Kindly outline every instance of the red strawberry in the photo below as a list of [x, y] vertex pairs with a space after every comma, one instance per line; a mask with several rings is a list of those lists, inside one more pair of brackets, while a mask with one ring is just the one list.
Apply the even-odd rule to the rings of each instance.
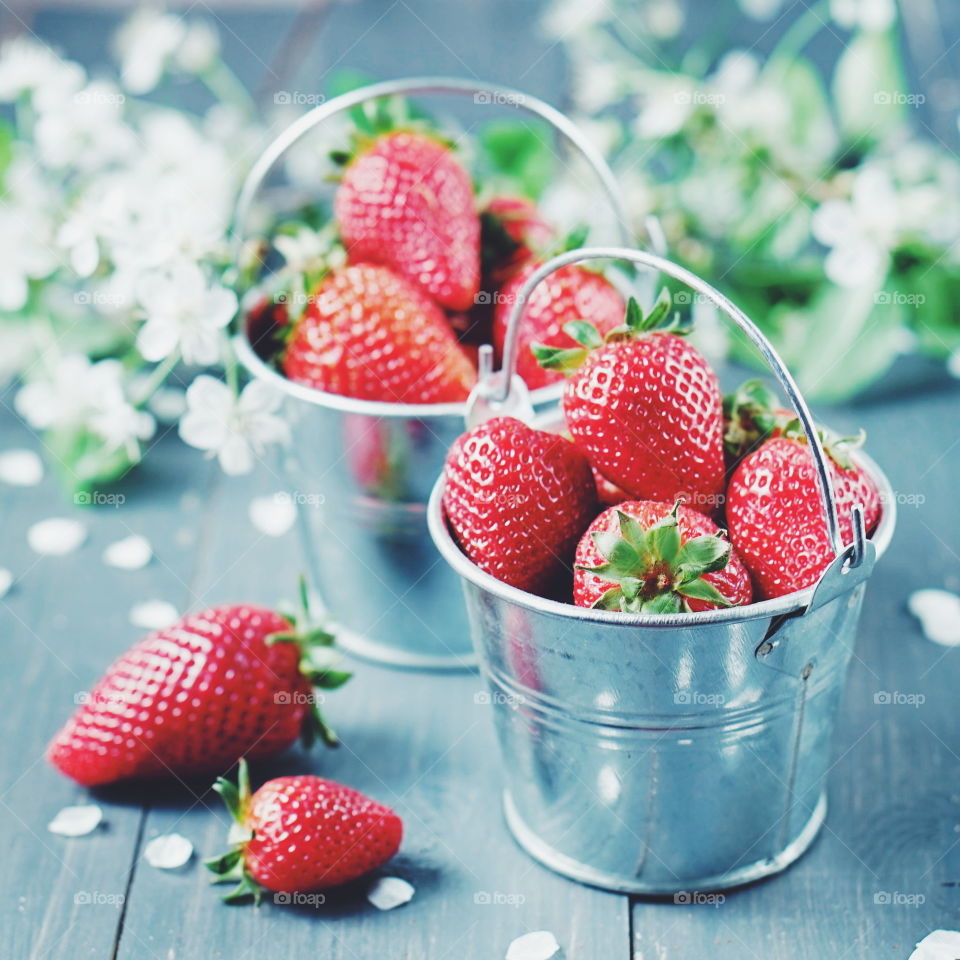
[[578, 448], [561, 436], [531, 428], [513, 418], [494, 418], [460, 436], [451, 449], [444, 468], [445, 482], [443, 504], [453, 532], [467, 556], [483, 570], [505, 583], [532, 592], [545, 587], [556, 573], [568, 568], [570, 553], [596, 509], [596, 492], [590, 465]]
[[[603, 336], [623, 322], [625, 305], [620, 293], [601, 275], [573, 264], [557, 270], [535, 288], [525, 308], [517, 338], [517, 372], [532, 390], [563, 380], [563, 372], [540, 366], [531, 348], [537, 343], [546, 343], [558, 347], [576, 347], [576, 342], [563, 328], [570, 322], [588, 320]], [[510, 313], [522, 286], [542, 263], [534, 262], [524, 267], [498, 294], [494, 317], [494, 345], [502, 355]]]
[[[764, 597], [772, 598], [813, 586], [833, 558], [817, 481], [814, 461], [808, 443], [788, 430], [787, 434], [769, 440], [740, 463], [729, 483], [726, 511], [732, 541], [750, 570]], [[872, 478], [847, 457], [846, 442], [830, 443], [828, 461], [837, 498], [841, 537], [846, 544], [852, 541], [852, 507], [858, 502], [862, 504], [868, 534], [879, 520], [881, 509], [879, 492]]]
[[576, 605], [636, 613], [677, 613], [685, 610], [695, 612], [751, 602], [750, 575], [719, 528], [711, 519], [688, 507], [648, 501], [627, 501], [604, 511], [592, 523], [577, 546], [573, 597]]
[[346, 167], [334, 201], [335, 213], [351, 263], [366, 262], [388, 265], [420, 287], [437, 302], [453, 310], [467, 310], [474, 302], [480, 282], [480, 221], [475, 209], [471, 179], [449, 146], [432, 137], [415, 132], [399, 131], [380, 135]]
[[218, 875], [214, 882], [237, 882], [237, 886], [223, 899], [233, 902], [252, 895], [258, 902], [264, 889], [281, 893], [305, 893], [336, 887], [364, 875], [389, 860], [399, 850], [403, 828], [401, 820], [393, 811], [351, 788], [311, 775], [281, 777], [266, 782], [251, 797], [245, 760], [240, 762], [239, 787], [221, 777], [214, 787], [220, 793], [237, 825], [231, 832], [240, 839], [228, 853], [206, 861], [207, 868]]
[[481, 214], [482, 236], [482, 276], [494, 286], [499, 287], [513, 276], [527, 262], [550, 245], [554, 238], [554, 229], [540, 215], [534, 203], [527, 198], [511, 196], [497, 196], [491, 199]]
[[534, 347], [538, 360], [549, 368], [573, 372], [566, 385], [562, 404], [567, 424], [576, 443], [605, 477], [636, 499], [668, 501], [679, 499], [711, 513], [722, 500], [725, 468], [724, 463], [722, 403], [718, 379], [703, 356], [675, 331], [676, 323], [664, 326], [671, 306], [665, 292], [646, 318], [632, 298], [629, 304], [624, 325], [611, 331], [604, 340], [588, 322], [567, 323], [564, 331], [584, 346], [577, 348]]
[[460, 348], [442, 311], [411, 283], [381, 265], [359, 264], [329, 271], [321, 281], [302, 316], [297, 321], [282, 359], [283, 373], [292, 380], [325, 391], [368, 400], [421, 404], [464, 401], [476, 380], [476, 371]]
[[186, 617], [173, 626], [146, 637], [115, 661], [48, 747], [48, 760], [61, 771], [86, 787], [136, 777], [181, 776], [225, 770], [245, 754], [256, 757], [271, 755], [290, 746], [300, 735], [311, 741], [315, 733], [333, 745], [337, 741], [317, 710], [311, 685], [330, 688], [341, 685], [350, 675], [331, 668], [332, 636], [320, 630], [297, 636], [291, 621], [269, 610], [246, 605], [218, 606]]

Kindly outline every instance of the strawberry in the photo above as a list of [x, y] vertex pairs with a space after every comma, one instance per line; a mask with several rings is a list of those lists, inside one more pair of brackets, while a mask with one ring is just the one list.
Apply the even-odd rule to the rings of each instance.
[[266, 782], [251, 796], [246, 761], [240, 760], [238, 785], [220, 777], [213, 788], [221, 794], [235, 822], [230, 834], [236, 841], [229, 853], [205, 861], [207, 866], [216, 876], [215, 883], [237, 881], [237, 886], [223, 898], [230, 903], [252, 896], [258, 903], [264, 889], [281, 893], [306, 893], [335, 887], [355, 879], [382, 865], [398, 851], [402, 837], [403, 823], [393, 811], [348, 787], [310, 775], [280, 777]]
[[[517, 338], [517, 372], [532, 390], [563, 380], [563, 371], [541, 367], [531, 349], [535, 343], [546, 343], [559, 347], [576, 347], [576, 341], [564, 330], [567, 323], [586, 319], [603, 335], [623, 322], [625, 304], [620, 294], [602, 275], [575, 265], [569, 265], [554, 272], [535, 288], [525, 308]], [[510, 313], [523, 285], [541, 263], [535, 260], [523, 268], [503, 288], [498, 295], [494, 316], [494, 345], [502, 355]]]
[[446, 458], [443, 503], [450, 526], [466, 555], [484, 571], [507, 584], [532, 592], [545, 588], [559, 571], [567, 569], [569, 556], [596, 509], [596, 491], [590, 466], [583, 454], [564, 437], [534, 429], [511, 417], [494, 418], [460, 436]]
[[756, 449], [766, 440], [773, 436], [779, 436], [795, 418], [794, 413], [781, 407], [777, 396], [761, 380], [753, 379], [743, 383], [731, 394], [727, 395], [723, 400], [724, 422], [724, 443], [727, 456], [731, 464], [736, 464], [748, 453]]
[[608, 479], [635, 499], [666, 501], [682, 500], [712, 512], [722, 500], [725, 476], [721, 393], [716, 375], [702, 355], [679, 334], [678, 320], [668, 321], [671, 300], [665, 291], [645, 318], [634, 299], [629, 301], [624, 324], [610, 331], [604, 339], [591, 324], [580, 321], [565, 324], [564, 331], [583, 346], [573, 348], [534, 346], [534, 352], [542, 366], [571, 373], [564, 390], [563, 408], [569, 430], [592, 464]]
[[439, 304], [454, 310], [467, 310], [474, 302], [480, 283], [480, 220], [475, 210], [471, 177], [459, 163], [449, 145], [426, 134], [400, 130], [378, 136], [348, 162], [334, 199], [334, 211], [350, 261], [386, 264], [418, 286]]
[[[768, 440], [739, 464], [728, 486], [726, 513], [732, 541], [753, 575], [754, 581], [766, 598], [774, 598], [814, 585], [834, 557], [817, 483], [815, 463], [806, 438], [797, 434], [798, 426], [790, 425], [782, 435]], [[852, 507], [862, 502], [867, 533], [871, 532], [881, 516], [880, 494], [872, 478], [849, 457], [850, 440], [827, 443], [828, 463], [836, 493], [841, 537], [846, 544], [853, 540]]]
[[321, 280], [302, 315], [295, 324], [282, 357], [282, 370], [289, 379], [321, 390], [367, 400], [425, 404], [464, 401], [476, 380], [476, 372], [459, 346], [441, 310], [414, 285], [385, 267], [368, 264], [358, 264], [328, 271]]
[[531, 259], [550, 245], [554, 238], [554, 229], [541, 216], [534, 203], [527, 198], [505, 195], [492, 197], [481, 214], [481, 243], [482, 275], [493, 287], [500, 287]]
[[189, 775], [225, 770], [245, 754], [259, 758], [281, 751], [302, 736], [308, 744], [317, 735], [333, 746], [338, 741], [317, 710], [311, 686], [335, 688], [350, 676], [333, 668], [332, 636], [320, 629], [298, 634], [294, 622], [272, 611], [248, 605], [227, 605], [186, 616], [173, 626], [147, 636], [116, 660], [52, 741], [46, 756], [61, 772], [88, 787], [130, 778]]
[[715, 522], [695, 510], [681, 505], [646, 501], [626, 501], [604, 511], [595, 519], [577, 545], [574, 599], [576, 605], [634, 613], [665, 613], [694, 612], [750, 603], [751, 595], [750, 575]]

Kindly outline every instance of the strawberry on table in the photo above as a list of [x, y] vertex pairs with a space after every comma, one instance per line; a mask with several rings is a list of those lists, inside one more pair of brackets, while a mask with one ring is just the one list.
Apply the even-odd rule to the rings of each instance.
[[665, 291], [646, 317], [633, 298], [629, 302], [624, 323], [602, 336], [593, 325], [579, 320], [565, 325], [564, 332], [579, 343], [579, 347], [535, 345], [534, 352], [542, 366], [570, 374], [564, 391], [563, 408], [570, 433], [596, 469], [634, 498], [672, 502], [677, 499], [712, 513], [722, 501], [725, 475], [722, 402], [718, 379], [703, 356], [685, 339], [676, 320], [669, 320], [670, 298]]
[[270, 610], [248, 605], [225, 605], [186, 616], [176, 624], [146, 637], [115, 661], [49, 745], [47, 757], [62, 773], [89, 787], [131, 778], [178, 777], [226, 770], [242, 756], [260, 757], [278, 753], [301, 737], [309, 744], [317, 736], [333, 746], [338, 740], [319, 712], [312, 687], [337, 688], [350, 677], [336, 668], [332, 636], [321, 629], [298, 631], [293, 621]]
[[[796, 421], [741, 461], [728, 486], [726, 514], [733, 543], [747, 565], [762, 595], [768, 599], [813, 586], [835, 555], [829, 540], [812, 451]], [[867, 534], [873, 530], [881, 514], [880, 494], [871, 476], [851, 458], [850, 447], [862, 442], [862, 437], [855, 440], [834, 440], [825, 444], [836, 497], [841, 538], [846, 543], [852, 542], [852, 507], [862, 503]]]
[[361, 146], [347, 164], [335, 196], [334, 211], [350, 261], [384, 264], [393, 268], [443, 306], [455, 310], [467, 310], [474, 302], [480, 283], [480, 221], [475, 208], [471, 177], [458, 161], [450, 145], [430, 135], [405, 129], [379, 135]]
[[694, 612], [750, 603], [751, 585], [748, 572], [717, 525], [702, 513], [679, 504], [644, 501], [626, 501], [604, 511], [595, 519], [581, 539], [576, 552], [574, 599], [576, 605], [634, 613], [665, 613]]
[[454, 534], [467, 556], [483, 570], [503, 582], [533, 593], [545, 587], [560, 571], [567, 569], [574, 545], [596, 511], [596, 490], [590, 466], [583, 454], [564, 437], [532, 428], [513, 418], [500, 417], [488, 421], [460, 436], [451, 449], [445, 462], [443, 507]]
[[[517, 336], [517, 372], [531, 390], [564, 380], [562, 370], [545, 368], [539, 364], [532, 350], [533, 344], [542, 343], [557, 347], [572, 348], [577, 346], [576, 342], [565, 330], [567, 323], [584, 320], [590, 322], [603, 336], [623, 322], [625, 306], [622, 296], [603, 275], [577, 265], [569, 265], [554, 272], [535, 288], [524, 310], [521, 326]], [[510, 314], [523, 285], [542, 263], [535, 261], [526, 265], [500, 290], [494, 315], [494, 345], [502, 355]]]
[[459, 345], [442, 311], [413, 284], [384, 266], [357, 264], [329, 270], [322, 278], [304, 312], [295, 323], [281, 360], [283, 373], [293, 381], [325, 391], [361, 399], [418, 404], [464, 401], [475, 382], [477, 373]]
[[252, 896], [258, 902], [264, 890], [282, 893], [306, 893], [333, 888], [362, 876], [391, 859], [400, 847], [404, 827], [395, 812], [349, 787], [311, 775], [281, 777], [266, 782], [251, 796], [246, 761], [240, 760], [238, 786], [221, 777], [215, 784], [235, 822], [230, 835], [238, 840], [229, 852], [206, 861], [217, 883], [236, 882], [236, 887], [223, 898], [230, 903]]

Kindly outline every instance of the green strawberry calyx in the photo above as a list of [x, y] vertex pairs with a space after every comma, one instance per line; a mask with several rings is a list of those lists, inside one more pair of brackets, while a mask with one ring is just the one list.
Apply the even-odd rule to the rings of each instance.
[[793, 413], [783, 409], [777, 394], [759, 379], [751, 379], [738, 386], [736, 390], [724, 397], [723, 412], [725, 426], [724, 441], [726, 452], [732, 457], [738, 460], [761, 445], [765, 441], [775, 434], [783, 434], [786, 428], [795, 418]]
[[[852, 457], [853, 451], [862, 448], [866, 441], [866, 432], [862, 429], [852, 436], [840, 436], [832, 432], [820, 429], [818, 434], [825, 451], [838, 467], [845, 470], [855, 471], [857, 467]], [[799, 419], [794, 418], [783, 427], [782, 434], [785, 438], [802, 443], [809, 443], [808, 438]]]
[[537, 343], [530, 346], [534, 356], [541, 367], [569, 374], [580, 368], [591, 351], [609, 344], [653, 333], [669, 333], [684, 335], [691, 330], [689, 322], [681, 319], [679, 313], [671, 311], [672, 301], [669, 291], [664, 287], [650, 311], [645, 314], [635, 298], [631, 297], [628, 302], [623, 323], [612, 329], [603, 337], [595, 325], [584, 319], [570, 321], [563, 326], [564, 332], [580, 346], [570, 348], [551, 346]]
[[596, 566], [578, 565], [577, 569], [592, 573], [613, 585], [593, 603], [593, 608], [631, 613], [649, 613], [666, 614], [688, 612], [687, 598], [709, 602], [723, 608], [733, 605], [704, 576], [725, 568], [731, 555], [731, 544], [722, 535], [706, 534], [682, 541], [678, 523], [679, 499], [667, 515], [646, 530], [626, 512], [617, 510], [618, 530], [595, 531], [592, 536], [604, 562]]
[[[314, 625], [310, 610], [311, 604], [305, 579], [300, 577], [299, 589], [301, 609], [299, 614], [284, 610], [283, 615], [290, 623], [292, 629], [273, 634], [265, 639], [268, 646], [277, 643], [295, 643], [300, 653], [299, 670], [314, 689], [333, 690], [343, 686], [352, 676], [351, 672], [340, 669], [341, 656], [335, 648], [335, 636], [325, 628]], [[337, 747], [340, 742], [335, 732], [323, 716], [317, 696], [312, 696], [301, 729], [301, 741], [309, 749], [318, 739], [330, 747]]]
[[212, 787], [222, 798], [233, 821], [228, 836], [230, 847], [227, 852], [205, 860], [204, 864], [214, 875], [212, 883], [235, 883], [235, 887], [221, 898], [228, 903], [236, 903], [252, 898], [258, 905], [265, 889], [250, 875], [245, 866], [244, 853], [246, 843], [253, 839], [254, 833], [246, 821], [251, 796], [248, 766], [245, 759], [240, 758], [236, 783], [224, 777], [219, 777]]

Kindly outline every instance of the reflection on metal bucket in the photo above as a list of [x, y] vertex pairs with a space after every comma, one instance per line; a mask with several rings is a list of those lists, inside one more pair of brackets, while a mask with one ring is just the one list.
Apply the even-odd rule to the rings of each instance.
[[[895, 525], [895, 500], [886, 477], [867, 456], [855, 457], [877, 482], [885, 512], [870, 541], [863, 535], [862, 512], [854, 511], [854, 543], [841, 544], [831, 481], [816, 427], [787, 370], [754, 325], [723, 296], [683, 268], [639, 251], [600, 248], [559, 255], [538, 271], [540, 280], [564, 264], [582, 259], [622, 257], [686, 282], [734, 319], [764, 353], [805, 429], [817, 468], [828, 531], [837, 555], [814, 588], [748, 606], [669, 615], [631, 614], [583, 608], [531, 595], [492, 578], [467, 559], [451, 536], [442, 509], [443, 479], [435, 486], [427, 513], [432, 536], [445, 560], [462, 578], [472, 637], [488, 683], [503, 761], [506, 822], [520, 845], [546, 866], [578, 880], [613, 890], [650, 894], [708, 890], [740, 884], [783, 870], [809, 847], [826, 815], [825, 783], [831, 760], [831, 738], [853, 646], [865, 585], [875, 561], [888, 545]], [[538, 425], [555, 430], [563, 426], [555, 414]], [[515, 331], [523, 304], [510, 320]], [[539, 281], [535, 274], [521, 298]]]

